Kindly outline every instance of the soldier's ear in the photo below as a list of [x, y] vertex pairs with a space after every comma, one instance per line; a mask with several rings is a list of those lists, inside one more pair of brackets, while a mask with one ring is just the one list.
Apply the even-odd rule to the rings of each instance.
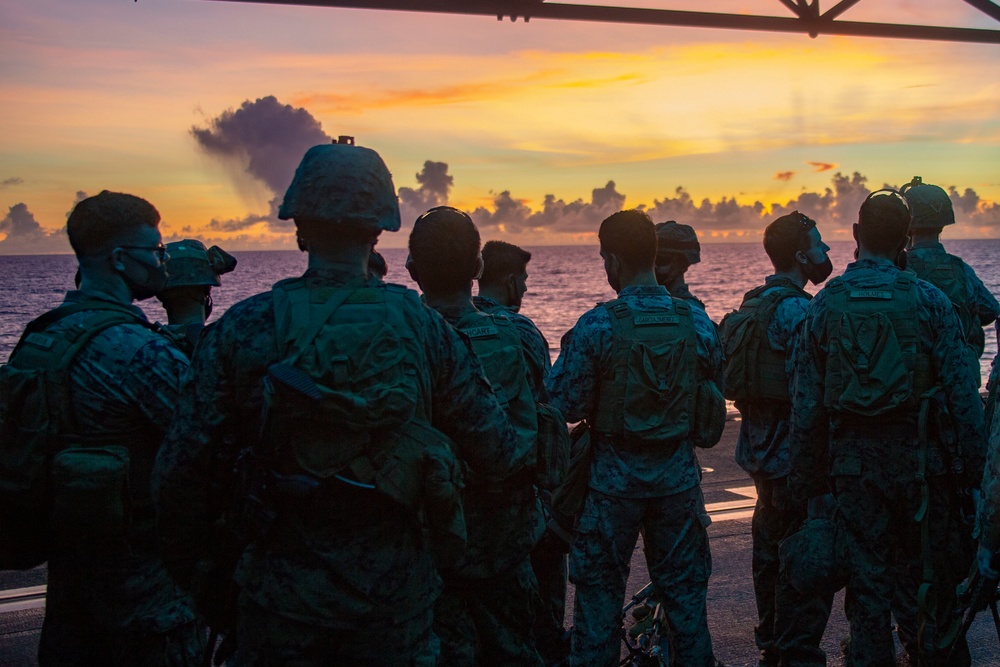
[[125, 266], [123, 258], [125, 254], [122, 248], [116, 246], [109, 254], [108, 258], [112, 268], [118, 271], [125, 271]]
[[408, 255], [404, 265], [412, 280], [419, 285], [420, 281], [411, 256]]
[[481, 252], [477, 257], [477, 267], [474, 279], [478, 280], [480, 279], [484, 269], [484, 261]]

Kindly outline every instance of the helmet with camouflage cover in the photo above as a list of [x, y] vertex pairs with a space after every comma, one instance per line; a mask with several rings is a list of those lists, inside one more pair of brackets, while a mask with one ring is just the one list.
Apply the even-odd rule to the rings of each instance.
[[221, 286], [220, 275], [235, 270], [237, 259], [217, 246], [206, 249], [202, 242], [194, 239], [186, 239], [181, 241], [168, 243], [166, 247], [168, 255], [167, 266], [168, 277], [165, 289], [189, 286]]
[[910, 183], [904, 186], [901, 191], [911, 211], [912, 217], [911, 228], [921, 229], [940, 228], [955, 223], [953, 204], [947, 192], [938, 186], [923, 183], [921, 177], [915, 176]]
[[370, 149], [353, 145], [353, 138], [342, 137], [339, 143], [314, 146], [306, 152], [285, 195], [278, 213], [280, 219], [304, 219], [335, 224], [352, 223], [376, 230], [398, 231], [401, 224], [397, 196], [389, 171], [378, 153]]
[[695, 231], [691, 226], [673, 221], [669, 221], [656, 224], [656, 232], [658, 245], [657, 254], [657, 263], [667, 260], [673, 254], [679, 254], [685, 257], [689, 264], [695, 264], [700, 262], [700, 245]]

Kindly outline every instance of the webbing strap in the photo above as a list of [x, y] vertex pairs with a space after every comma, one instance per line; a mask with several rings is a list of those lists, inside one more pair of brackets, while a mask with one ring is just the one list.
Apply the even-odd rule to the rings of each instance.
[[[338, 309], [348, 300], [355, 290], [347, 288], [335, 292], [333, 296], [324, 303], [316, 314], [310, 320], [309, 324], [303, 332], [291, 343], [292, 351], [287, 363], [294, 365], [316, 337], [322, 328]], [[279, 304], [279, 293], [284, 296], [284, 290], [276, 286], [272, 290], [276, 326], [279, 330], [278, 343], [284, 339], [283, 323], [277, 314], [281, 311]]]

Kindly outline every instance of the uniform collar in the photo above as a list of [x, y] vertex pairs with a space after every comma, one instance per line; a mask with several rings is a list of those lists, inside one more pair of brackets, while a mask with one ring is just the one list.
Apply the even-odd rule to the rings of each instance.
[[632, 285], [624, 288], [618, 293], [618, 297], [622, 297], [636, 295], [662, 295], [669, 296], [669, 293], [664, 286], [658, 284], [656, 285]]

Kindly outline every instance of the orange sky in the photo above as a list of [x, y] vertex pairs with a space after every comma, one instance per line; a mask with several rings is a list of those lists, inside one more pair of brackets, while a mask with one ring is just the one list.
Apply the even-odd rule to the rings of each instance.
[[[248, 154], [223, 158], [200, 147], [190, 128], [211, 128], [222, 113], [269, 96], [312, 117], [327, 135], [349, 134], [383, 154], [398, 187], [420, 189], [416, 176], [428, 160], [445, 163], [453, 184], [447, 195], [450, 204], [481, 211], [488, 230], [523, 245], [582, 241], [599, 210], [597, 189], [624, 196], [624, 206], [654, 206], [683, 188], [693, 201], [762, 203], [763, 213], [724, 222], [715, 210], [704, 214], [705, 240], [754, 234], [773, 206], [833, 187], [833, 175], [860, 173], [872, 189], [922, 175], [925, 181], [974, 191], [981, 200], [950, 236], [1000, 236], [1000, 167], [1000, 46], [907, 41], [536, 21], [512, 24], [485, 18], [187, 1], [34, 0], [0, 7], [0, 103], [6, 111], [0, 129], [0, 215], [22, 202], [44, 234], [60, 229], [78, 194], [110, 189], [135, 193], [152, 201], [163, 214], [165, 236], [203, 236], [237, 247], [286, 247], [288, 231], [265, 221], [226, 232], [210, 222], [266, 215], [278, 189], [247, 169]], [[862, 3], [843, 18], [1000, 28], [959, 0], [925, 3], [889, 0]], [[720, 2], [718, 10], [787, 14], [777, 2]], [[504, 222], [498, 197], [503, 191], [524, 208], [520, 219]], [[553, 207], [549, 218], [538, 215], [548, 194], [568, 205], [582, 199], [583, 210]], [[689, 9], [698, 3], [676, 1], [668, 6]], [[395, 235], [386, 245], [405, 244], [405, 235]], [[10, 215], [0, 233], [12, 233]]]

